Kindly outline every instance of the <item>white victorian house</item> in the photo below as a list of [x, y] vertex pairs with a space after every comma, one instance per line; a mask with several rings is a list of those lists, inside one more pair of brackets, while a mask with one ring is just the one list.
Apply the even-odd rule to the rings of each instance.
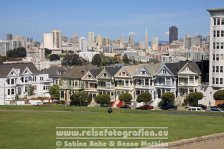
[[34, 90], [31, 96], [35, 95], [37, 97], [49, 97], [49, 87], [52, 81], [50, 80], [49, 79], [49, 75], [47, 74], [40, 73], [34, 65], [33, 63], [12, 63], [8, 64], [1, 64], [0, 67], [0, 105], [10, 104], [14, 104], [15, 100], [28, 98], [30, 90]]
[[186, 97], [190, 92], [196, 92], [199, 85], [200, 87], [201, 83], [201, 73], [200, 69], [196, 63], [195, 62], [187, 61], [183, 61], [185, 62], [180, 62], [179, 66], [180, 65], [181, 66], [177, 74], [178, 74], [178, 95], [182, 97]]

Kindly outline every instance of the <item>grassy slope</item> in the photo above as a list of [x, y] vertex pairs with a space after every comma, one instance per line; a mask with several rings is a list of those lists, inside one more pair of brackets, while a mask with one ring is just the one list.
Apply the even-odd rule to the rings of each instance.
[[[58, 107], [54, 106], [47, 109], [66, 109], [72, 111], [72, 112], [11, 112], [0, 112], [0, 149], [15, 149], [13, 148], [21, 149], [27, 148], [28, 149], [32, 148], [33, 149], [40, 148], [44, 149], [55, 148], [55, 128], [60, 126], [67, 127], [77, 127], [81, 126], [83, 127], [87, 126], [91, 127], [108, 126], [113, 127], [117, 126], [130, 127], [138, 126], [153, 127], [169, 127], [169, 141], [177, 140], [185, 138], [188, 138], [205, 135], [214, 133], [223, 132], [224, 128], [223, 124], [224, 122], [223, 115], [219, 116], [208, 116], [186, 115], [173, 115], [165, 113], [153, 112], [147, 111], [125, 110], [115, 110], [112, 114], [108, 114], [105, 108], [94, 108]], [[37, 107], [39, 111], [41, 108], [46, 109], [42, 107]], [[0, 109], [6, 109], [4, 108], [0, 107]], [[13, 109], [17, 109], [17, 107]]]

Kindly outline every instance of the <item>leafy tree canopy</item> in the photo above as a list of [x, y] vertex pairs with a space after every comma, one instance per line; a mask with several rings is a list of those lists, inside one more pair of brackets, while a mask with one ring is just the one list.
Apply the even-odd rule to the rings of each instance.
[[108, 106], [108, 104], [109, 104], [111, 100], [110, 95], [106, 94], [100, 94], [102, 95], [97, 95], [95, 99], [96, 103], [100, 104], [102, 106]]
[[14, 58], [22, 58], [26, 57], [26, 49], [23, 47], [19, 47], [19, 48], [7, 51], [7, 54], [6, 52], [7, 57]]
[[138, 94], [137, 101], [138, 102], [140, 103], [141, 102], [147, 102], [151, 100], [151, 94], [147, 92], [145, 92], [141, 93], [139, 96]]
[[214, 99], [217, 100], [224, 100], [224, 90], [218, 90], [220, 91], [216, 91], [213, 96]]
[[187, 97], [187, 102], [188, 102], [190, 106], [197, 106], [198, 104], [198, 100], [202, 99], [203, 98], [203, 94], [200, 92], [191, 92], [193, 93], [189, 93], [189, 95]]
[[132, 99], [132, 95], [128, 93], [124, 93], [119, 96], [119, 100], [120, 100], [126, 103], [130, 102]]
[[49, 92], [52, 98], [55, 99], [59, 99], [59, 86], [58, 85], [54, 85], [49, 88]]

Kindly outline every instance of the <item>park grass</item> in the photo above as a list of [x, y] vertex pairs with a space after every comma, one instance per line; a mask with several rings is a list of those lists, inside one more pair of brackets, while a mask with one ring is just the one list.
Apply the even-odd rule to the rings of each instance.
[[[168, 141], [172, 141], [206, 135], [217, 133], [224, 132], [224, 119], [223, 114], [217, 115], [206, 115], [178, 114], [168, 111], [169, 112], [151, 111], [128, 110], [120, 109], [114, 109], [112, 114], [107, 114], [107, 108], [98, 108], [76, 107], [57, 106], [42, 106], [38, 107], [28, 106], [1, 106], [0, 110], [6, 110], [1, 112], [0, 113], [0, 149], [5, 149], [55, 149], [56, 134], [55, 136], [56, 127], [168, 127], [169, 135]], [[18, 112], [18, 110], [33, 110], [34, 108], [35, 112], [31, 111], [26, 111]], [[55, 112], [57, 111], [67, 111], [65, 112]]]

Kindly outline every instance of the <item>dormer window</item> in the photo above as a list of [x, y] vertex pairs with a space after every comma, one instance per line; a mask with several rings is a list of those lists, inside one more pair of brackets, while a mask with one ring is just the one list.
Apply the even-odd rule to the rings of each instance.
[[164, 74], [166, 74], [166, 69], [163, 69], [162, 72]]
[[61, 75], [61, 71], [59, 70], [55, 73], [57, 73], [57, 75]]
[[145, 75], [147, 73], [144, 71], [142, 71], [142, 74]]
[[106, 73], [102, 74], [105, 76], [103, 77], [106, 77]]

